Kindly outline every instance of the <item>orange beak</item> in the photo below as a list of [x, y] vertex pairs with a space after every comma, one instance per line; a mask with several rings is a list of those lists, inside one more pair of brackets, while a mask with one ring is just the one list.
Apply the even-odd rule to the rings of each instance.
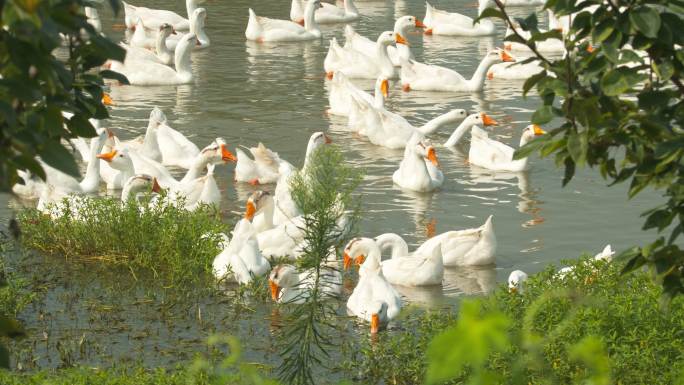
[[333, 80], [334, 74], [332, 71], [328, 71], [330, 72], [326, 72], [326, 78], [329, 80]]
[[250, 222], [253, 218], [256, 212], [256, 208], [254, 204], [251, 200], [248, 200], [246, 204], [245, 219], [250, 220]]
[[161, 187], [158, 183], [156, 176], [153, 180], [152, 192], [159, 193], [161, 192]]
[[99, 154], [95, 156], [98, 158], [104, 160], [108, 162], [111, 162], [116, 154], [117, 154], [117, 150], [112, 150], [111, 152], [107, 153]]
[[427, 26], [421, 21], [417, 19], [416, 19], [415, 23], [415, 27], [418, 28], [427, 28]]
[[439, 162], [436, 153], [435, 149], [433, 147], [429, 147], [428, 150], [427, 159], [430, 160], [431, 163], [436, 166], [439, 167]]
[[546, 130], [545, 132], [539, 125], [534, 124], [533, 127], [535, 136], [539, 136], [545, 134], [546, 134]]
[[503, 62], [515, 62], [515, 59], [508, 54], [505, 50], [502, 50], [501, 53], [501, 58]]
[[305, 26], [305, 22], [303, 18], [295, 22], [298, 24], [302, 26]]
[[103, 93], [102, 99], [102, 103], [105, 105], [109, 106], [114, 105], [113, 99], [112, 99], [108, 93]]
[[365, 260], [365, 256], [362, 254], [356, 257], [355, 262], [355, 263], [357, 266], [361, 266], [363, 264]]
[[426, 29], [424, 33], [427, 35], [432, 35], [433, 33], [433, 29], [431, 28], [427, 28], [429, 29]]
[[281, 289], [274, 281], [270, 280], [269, 281], [269, 285], [271, 293], [271, 296], [273, 301], [277, 301], [279, 297]]
[[324, 135], [326, 145], [327, 144], [331, 144], [332, 142], [332, 140], [326, 135]]
[[237, 158], [227, 149], [225, 145], [221, 145], [222, 160], [225, 162], [231, 161], [236, 162], [237, 162]]
[[400, 44], [409, 45], [405, 38], [400, 34], [398, 33], [396, 33], [396, 37], [395, 40], [397, 44]]
[[493, 71], [492, 73], [490, 70], [487, 74], [487, 78], [488, 80], [492, 80], [494, 77]]
[[377, 334], [379, 331], [380, 324], [379, 315], [376, 313], [371, 315], [371, 334]]
[[498, 123], [493, 119], [491, 117], [484, 113], [481, 113], [481, 117], [485, 126], [497, 125]]
[[343, 256], [343, 266], [344, 270], [348, 270], [351, 266], [352, 262], [352, 258], [345, 252]]
[[589, 53], [593, 53], [595, 49], [594, 48], [590, 43], [585, 50]]
[[387, 79], [384, 79], [381, 84], [381, 91], [384, 97], [387, 98], [389, 93], [389, 83]]

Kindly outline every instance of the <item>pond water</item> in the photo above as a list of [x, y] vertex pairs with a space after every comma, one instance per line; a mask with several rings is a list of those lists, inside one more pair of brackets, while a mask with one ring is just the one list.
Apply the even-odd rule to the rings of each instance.
[[[345, 130], [347, 120], [326, 115], [328, 86], [322, 69], [329, 39], [334, 36], [343, 42], [342, 25], [323, 26], [322, 41], [269, 45], [245, 42], [244, 34], [249, 6], [262, 16], [288, 18], [290, 1], [208, 0], [204, 5], [208, 10], [207, 28], [212, 47], [192, 54], [196, 83], [177, 87], [111, 87], [111, 95], [115, 102], [108, 125], [127, 138], [143, 134], [151, 108], [158, 105], [167, 115], [171, 125], [202, 147], [219, 135], [232, 146], [254, 146], [260, 141], [297, 166], [302, 163], [308, 138], [314, 131], [326, 131], [350, 163], [367, 174], [359, 190], [363, 211], [359, 235], [375, 236], [385, 232], [399, 233], [414, 246], [425, 240], [430, 226], [438, 233], [449, 230], [477, 227], [492, 213], [498, 241], [497, 263], [489, 268], [448, 270], [442, 290], [400, 290], [407, 300], [421, 304], [443, 304], [445, 299], [490, 290], [516, 268], [531, 272], [586, 251], [596, 253], [608, 242], [618, 251], [647, 239], [651, 235], [640, 231], [640, 213], [654, 204], [649, 193], [627, 202], [625, 185], [608, 188], [595, 170], [580, 170], [569, 186], [561, 188], [562, 172], [551, 159], [532, 159], [530, 171], [523, 173], [496, 173], [472, 167], [466, 163], [467, 143], [455, 152], [438, 146], [437, 150], [446, 180], [440, 191], [427, 194], [404, 193], [392, 183], [392, 175], [403, 153], [378, 147]], [[247, 345], [248, 357], [270, 363], [275, 357], [268, 331], [271, 308], [261, 305], [239, 313], [222, 298], [203, 298], [186, 307], [166, 309], [164, 293], [140, 287], [123, 271], [34, 256], [23, 259], [21, 272], [28, 273], [43, 286], [45, 295], [20, 316], [38, 336], [32, 338], [33, 358], [25, 348], [21, 360], [24, 366], [52, 367], [64, 364], [65, 358], [92, 365], [121, 360], [145, 360], [145, 365], [169, 364], [191, 357], [192, 350], [201, 350], [205, 336], [214, 331], [235, 334]], [[418, 125], [453, 108], [485, 111], [501, 123], [489, 130], [491, 137], [516, 145], [539, 99], [521, 97], [522, 81], [488, 81], [482, 93], [403, 92], [398, 84], [391, 85], [388, 107]], [[451, 67], [469, 77], [486, 51], [501, 44], [503, 29], [496, 38], [473, 39], [413, 34], [407, 36], [417, 60]], [[395, 18], [410, 14], [423, 18], [424, 0], [360, 1], [357, 5], [364, 18], [352, 24], [362, 35], [374, 37], [392, 27]], [[222, 209], [227, 214], [242, 211], [247, 196], [255, 187], [232, 182], [233, 165], [217, 167], [218, 181], [223, 193]], [[433, 1], [436, 7], [476, 15], [476, 9], [471, 0]], [[116, 18], [107, 10], [101, 10], [106, 34], [120, 40], [124, 33], [111, 27], [122, 23], [123, 14]], [[0, 196], [0, 218], [4, 222], [19, 204], [5, 195]], [[145, 5], [155, 8], [171, 7], [183, 14], [183, 1], [147, 0]], [[431, 135], [436, 144], [445, 142], [455, 125]], [[372, 89], [374, 80], [354, 82], [366, 89]], [[521, 9], [514, 12], [522, 16], [530, 10]]]

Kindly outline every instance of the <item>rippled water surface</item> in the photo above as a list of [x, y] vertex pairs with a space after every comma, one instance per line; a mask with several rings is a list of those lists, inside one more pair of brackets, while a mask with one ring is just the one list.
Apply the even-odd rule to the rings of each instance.
[[[308, 138], [314, 131], [326, 131], [344, 153], [348, 162], [365, 171], [366, 177], [359, 191], [363, 206], [361, 235], [374, 236], [386, 232], [397, 232], [415, 246], [426, 239], [430, 227], [439, 232], [478, 226], [492, 213], [499, 245], [496, 267], [447, 271], [443, 290], [400, 290], [409, 300], [422, 303], [440, 302], [444, 298], [486, 291], [505, 279], [511, 270], [518, 269], [533, 272], [586, 251], [597, 252], [608, 242], [618, 250], [641, 241], [649, 235], [641, 232], [639, 214], [652, 204], [648, 195], [627, 202], [625, 186], [608, 188], [596, 171], [580, 171], [570, 185], [561, 189], [562, 170], [556, 168], [552, 159], [533, 159], [528, 173], [497, 173], [469, 166], [466, 160], [468, 143], [456, 150], [436, 148], [446, 180], [440, 191], [427, 194], [403, 193], [391, 180], [403, 153], [378, 147], [346, 130], [346, 120], [326, 114], [328, 89], [322, 66], [329, 39], [334, 36], [343, 42], [342, 25], [324, 26], [322, 41], [268, 45], [246, 42], [243, 35], [247, 20], [247, 8], [252, 6], [259, 15], [286, 18], [289, 14], [289, 1], [208, 0], [204, 5], [208, 10], [207, 29], [212, 41], [211, 48], [193, 53], [194, 84], [175, 87], [111, 87], [111, 96], [116, 102], [106, 126], [118, 130], [124, 138], [143, 134], [151, 107], [158, 106], [166, 113], [172, 126], [202, 147], [218, 135], [225, 138], [231, 146], [254, 146], [260, 141], [297, 166], [302, 163]], [[486, 111], [501, 124], [488, 130], [493, 138], [516, 145], [538, 101], [534, 96], [524, 100], [520, 90], [523, 82], [488, 81], [482, 93], [466, 94], [402, 91], [397, 83], [392, 85], [387, 107], [419, 125], [453, 108]], [[486, 51], [501, 44], [504, 30], [495, 38], [458, 38], [412, 34], [408, 37], [417, 60], [451, 67], [469, 77]], [[424, 0], [358, 1], [363, 18], [352, 25], [362, 34], [374, 37], [393, 26], [394, 18], [409, 14], [423, 18]], [[222, 208], [227, 212], [241, 211], [252, 186], [235, 184], [232, 179], [233, 165], [217, 167], [223, 197]], [[65, 312], [63, 332], [67, 333], [69, 317], [78, 320], [87, 316], [76, 311], [63, 311], [71, 285], [50, 291], [43, 305], [46, 312]], [[132, 324], [142, 330], [116, 330], [118, 341], [124, 344], [118, 355], [136, 343], [135, 335], [148, 342], [150, 320], [142, 316]], [[112, 276], [83, 271], [73, 275], [67, 266], [60, 266], [63, 275], [82, 278], [75, 287], [96, 288]], [[433, 1], [437, 7], [475, 15], [476, 10], [470, 0]], [[111, 24], [122, 24], [123, 16], [114, 18], [109, 11], [102, 10], [106, 33], [117, 40], [124, 35]], [[146, 1], [149, 7], [170, 7], [184, 13], [182, 1]], [[16, 204], [3, 195], [0, 217], [8, 218]], [[445, 142], [455, 125], [431, 135], [435, 143]], [[159, 343], [172, 345], [173, 331], [155, 335]], [[124, 318], [147, 308], [142, 304], [120, 311]], [[215, 315], [213, 329], [227, 330], [226, 321]], [[374, 80], [355, 82], [367, 90], [372, 88]], [[244, 337], [253, 326], [236, 326]], [[201, 338], [185, 329], [186, 341]], [[262, 319], [269, 309], [258, 309], [256, 315]], [[197, 308], [181, 310], [195, 316]], [[68, 331], [77, 339], [81, 329]], [[139, 341], [141, 352], [150, 347]]]

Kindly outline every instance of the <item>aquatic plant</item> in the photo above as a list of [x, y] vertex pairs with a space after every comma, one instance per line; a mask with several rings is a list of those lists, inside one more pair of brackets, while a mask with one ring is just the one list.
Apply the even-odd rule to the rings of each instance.
[[[662, 202], [642, 215], [646, 218], [643, 228], [669, 232], [669, 237], [661, 236], [648, 245], [628, 249], [618, 258], [628, 261], [622, 272], [628, 273], [647, 265], [651, 267], [655, 279], [662, 284], [665, 302], [684, 291], [684, 252], [681, 248], [681, 238], [684, 233], [684, 218], [682, 214], [684, 170], [681, 161], [684, 151], [684, 102], [684, 55], [681, 48], [684, 38], [681, 32], [683, 7], [681, 2], [664, 0], [559, 1], [549, 0], [545, 7], [564, 20], [560, 29], [539, 31], [537, 18], [534, 13], [513, 22], [504, 5], [505, 1], [495, 0], [498, 9], [489, 8], [479, 16], [501, 18], [512, 30], [506, 41], [527, 46], [534, 55], [522, 63], [538, 59], [543, 71], [528, 78], [523, 85], [523, 95], [535, 86], [543, 104], [532, 114], [532, 124], [555, 124], [549, 133], [530, 143], [516, 153], [516, 158], [522, 158], [536, 151], [543, 157], [555, 154], [556, 164], [565, 168], [563, 186], [571, 180], [577, 167], [599, 167], [601, 176], [614, 184], [630, 181], [628, 196], [632, 198], [648, 187], [663, 192]], [[547, 58], [536, 49], [538, 43], [549, 39], [561, 40], [567, 52], [562, 58]]]
[[[14, 318], [21, 309], [33, 299], [33, 295], [25, 290], [25, 282], [6, 270], [6, 254], [11, 247], [13, 241], [0, 232], [0, 336], [7, 338], [15, 338], [23, 336], [25, 333], [21, 324]], [[10, 364], [10, 351], [0, 342], [0, 367], [5, 368], [9, 368]]]
[[336, 331], [334, 321], [338, 304], [333, 286], [342, 284], [329, 277], [340, 273], [338, 263], [332, 264], [328, 259], [331, 254], [337, 263], [337, 253], [347, 241], [356, 222], [358, 206], [354, 201], [352, 194], [361, 181], [361, 174], [352, 167], [345, 164], [341, 152], [332, 146], [322, 146], [312, 154], [308, 168], [290, 178], [290, 187], [293, 200], [300, 208], [304, 218], [302, 255], [298, 262], [298, 269], [307, 272], [307, 277], [302, 282], [304, 303], [287, 305], [289, 311], [283, 320], [283, 326], [278, 332], [278, 338], [282, 353], [282, 363], [278, 369], [280, 379], [286, 384], [314, 384], [313, 370], [314, 366], [326, 366], [325, 359], [328, 355], [327, 350], [332, 344], [332, 337]]
[[62, 216], [53, 218], [33, 209], [26, 209], [19, 213], [18, 219], [23, 233], [22, 244], [27, 248], [70, 259], [125, 266], [136, 279], [142, 274], [150, 274], [152, 278], [163, 282], [166, 287], [186, 288], [186, 284], [198, 284], [206, 286], [215, 282], [211, 273], [211, 262], [218, 252], [219, 232], [227, 230], [218, 213], [210, 205], [191, 212], [161, 199], [148, 205], [144, 199], [142, 204], [131, 200], [123, 205], [120, 200], [109, 198], [81, 199], [79, 209], [73, 212], [68, 207], [68, 200], [63, 201], [67, 208]]
[[377, 340], [365, 342], [344, 366], [363, 383], [379, 383], [413, 384], [425, 381], [429, 383], [508, 383], [512, 384], [577, 383], [665, 384], [676, 383], [684, 371], [683, 355], [684, 349], [684, 301], [681, 297], [674, 300], [668, 312], [657, 311], [662, 288], [653, 284], [647, 273], [641, 272], [622, 278], [618, 264], [583, 259], [573, 262], [574, 271], [562, 278], [552, 266], [529, 278], [524, 294], [509, 293], [507, 287], [501, 286], [490, 297], [462, 304], [459, 316], [453, 310], [429, 311], [401, 322], [401, 329], [412, 332], [386, 333], [378, 336]]

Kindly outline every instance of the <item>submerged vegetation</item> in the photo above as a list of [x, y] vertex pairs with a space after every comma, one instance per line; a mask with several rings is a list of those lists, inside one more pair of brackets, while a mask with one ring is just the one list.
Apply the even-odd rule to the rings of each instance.
[[518, 384], [567, 383], [676, 384], [684, 372], [684, 305], [682, 297], [675, 299], [668, 312], [660, 312], [657, 307], [663, 289], [654, 285], [645, 271], [622, 278], [619, 264], [582, 259], [573, 264], [574, 270], [562, 277], [552, 266], [529, 278], [522, 293], [511, 293], [503, 285], [488, 298], [463, 302], [457, 322], [453, 312], [427, 312], [414, 319], [405, 320], [402, 328], [412, 333], [385, 333], [372, 343], [368, 342], [352, 359], [352, 374], [361, 378], [360, 382], [408, 384], [421, 383], [426, 379], [428, 383], [466, 383], [483, 384], [506, 383]]
[[154, 278], [160, 280], [168, 287], [184, 288], [186, 284], [212, 283], [211, 263], [218, 250], [219, 238], [217, 234], [226, 230], [226, 226], [212, 206], [205, 206], [191, 213], [177, 205], [167, 203], [162, 199], [145, 206], [132, 200], [123, 204], [118, 200], [109, 198], [81, 200], [77, 212], [65, 208], [63, 216], [53, 218], [34, 209], [28, 209], [21, 212], [18, 218], [23, 233], [22, 242], [24, 247], [55, 256], [126, 266], [135, 278], [141, 272], [151, 273]]

